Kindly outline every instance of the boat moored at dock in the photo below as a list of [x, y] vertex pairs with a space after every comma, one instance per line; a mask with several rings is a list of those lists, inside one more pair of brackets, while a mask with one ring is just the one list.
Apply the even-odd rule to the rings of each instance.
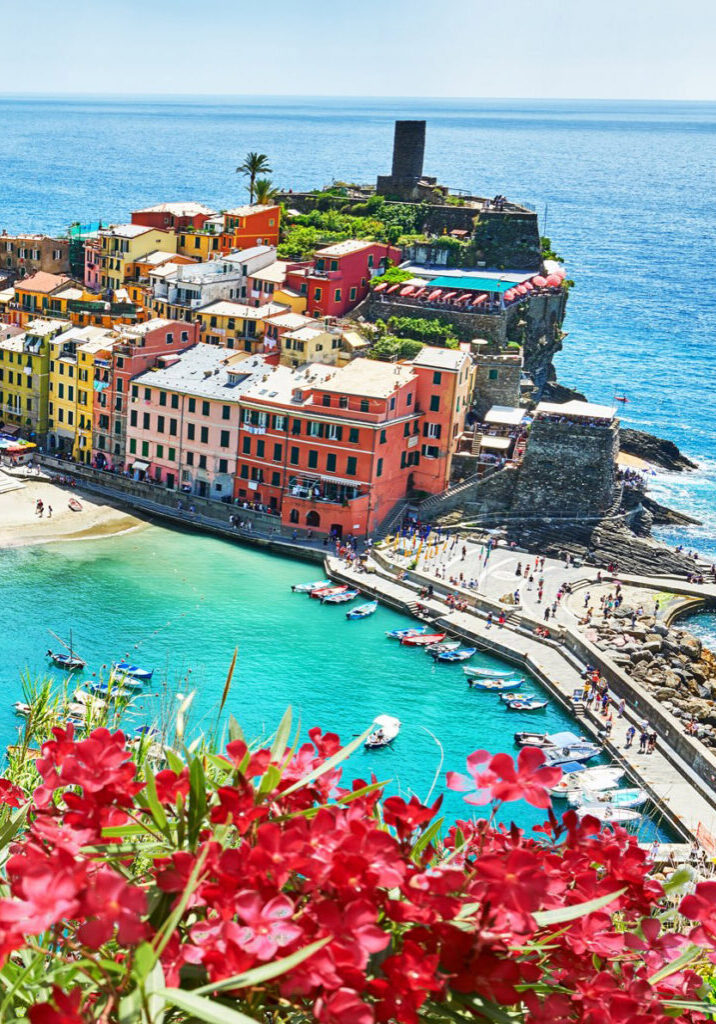
[[346, 617], [350, 620], [356, 620], [368, 617], [377, 611], [378, 601], [372, 601], [352, 609], [346, 612]]
[[301, 584], [296, 584], [292, 585], [291, 590], [295, 593], [311, 593], [312, 591], [331, 586], [331, 580], [327, 579]]

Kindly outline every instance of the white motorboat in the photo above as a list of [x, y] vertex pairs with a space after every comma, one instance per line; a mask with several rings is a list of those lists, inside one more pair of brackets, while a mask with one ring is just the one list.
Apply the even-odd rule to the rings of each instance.
[[622, 789], [610, 789], [601, 791], [581, 790], [568, 794], [568, 800], [571, 806], [584, 807], [605, 804], [611, 804], [616, 807], [631, 808], [641, 807], [648, 800], [648, 795], [644, 789], [634, 787]]
[[514, 671], [498, 671], [491, 669], [467, 668], [463, 670], [473, 676], [491, 679], [508, 679], [514, 676]]
[[612, 804], [593, 804], [577, 808], [576, 813], [581, 819], [590, 816], [596, 818], [601, 822], [608, 824], [611, 823], [625, 823], [638, 820], [643, 816], [639, 811], [621, 807], [617, 807]]
[[624, 770], [617, 766], [596, 766], [582, 771], [564, 775], [558, 784], [550, 789], [552, 797], [563, 798], [567, 797], [571, 794], [587, 790], [594, 792], [611, 789], [617, 786], [624, 775]]
[[375, 727], [365, 741], [365, 747], [370, 748], [378, 748], [387, 746], [396, 738], [400, 730], [401, 723], [397, 718], [387, 715], [378, 715], [373, 722], [373, 726]]
[[428, 646], [423, 649], [428, 653], [433, 654], [441, 653], [456, 650], [461, 646], [461, 641], [457, 640], [446, 640], [446, 641]]

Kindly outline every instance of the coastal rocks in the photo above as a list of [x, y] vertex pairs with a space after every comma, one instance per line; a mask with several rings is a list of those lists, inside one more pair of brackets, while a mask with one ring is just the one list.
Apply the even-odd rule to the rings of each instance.
[[697, 660], [701, 657], [702, 646], [701, 642], [691, 634], [685, 633], [680, 637], [679, 644], [679, 651], [693, 660]]
[[697, 465], [682, 454], [676, 445], [672, 442], [632, 428], [622, 427], [620, 433], [620, 442], [621, 450], [628, 454], [633, 455], [661, 468], [676, 472], [697, 469]]

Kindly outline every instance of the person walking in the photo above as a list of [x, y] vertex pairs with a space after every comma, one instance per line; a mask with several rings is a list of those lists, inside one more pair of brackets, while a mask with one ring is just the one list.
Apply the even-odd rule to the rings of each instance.
[[645, 753], [648, 741], [649, 735], [646, 730], [642, 730], [640, 734], [640, 740], [639, 753]]
[[632, 746], [636, 733], [636, 729], [634, 725], [631, 725], [627, 730], [626, 735], [626, 739], [625, 748], [628, 749]]
[[48, 514], [48, 518], [52, 518], [52, 506], [48, 504], [48, 509], [47, 507]]

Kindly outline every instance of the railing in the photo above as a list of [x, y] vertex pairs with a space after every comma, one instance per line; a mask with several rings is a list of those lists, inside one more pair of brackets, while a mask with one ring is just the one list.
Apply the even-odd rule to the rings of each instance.
[[424, 518], [426, 512], [430, 512], [434, 508], [438, 507], [444, 500], [466, 492], [487, 478], [505, 467], [497, 465], [489, 468], [482, 474], [473, 474], [460, 483], [452, 485], [441, 492], [430, 496], [422, 501], [418, 506], [420, 517]]

